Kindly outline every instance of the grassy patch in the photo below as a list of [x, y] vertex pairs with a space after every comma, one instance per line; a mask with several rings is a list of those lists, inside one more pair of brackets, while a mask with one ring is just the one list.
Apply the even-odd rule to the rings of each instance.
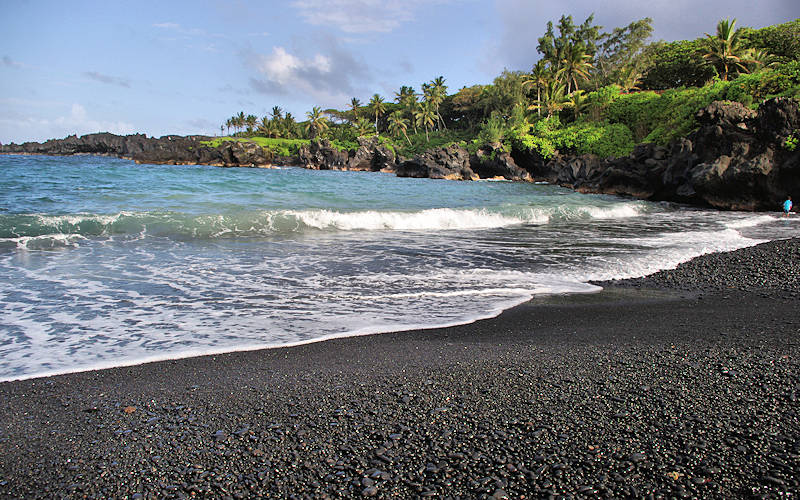
[[275, 155], [284, 156], [292, 156], [297, 154], [299, 148], [310, 143], [308, 139], [281, 139], [261, 137], [240, 138], [238, 137], [222, 137], [206, 141], [200, 143], [204, 145], [215, 148], [220, 146], [225, 142], [236, 142], [253, 143], [264, 148], [271, 150]]

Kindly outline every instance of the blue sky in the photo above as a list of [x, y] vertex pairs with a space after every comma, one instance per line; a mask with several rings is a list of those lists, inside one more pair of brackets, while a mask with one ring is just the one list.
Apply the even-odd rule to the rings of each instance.
[[668, 40], [695, 38], [715, 29], [716, 22], [724, 17], [737, 18], [739, 26], [761, 27], [800, 18], [800, 3], [795, 0], [693, 0], [609, 1], [567, 0], [546, 2], [535, 0], [414, 0], [392, 1], [367, 0], [207, 1], [48, 1], [0, 0], [0, 143], [50, 139], [96, 132], [163, 134], [215, 134], [227, 118], [240, 111], [263, 117], [277, 104], [300, 119], [314, 106], [345, 108], [353, 96], [365, 101], [376, 92], [390, 99], [402, 84], [419, 89], [421, 84], [442, 74], [452, 93], [462, 86], [489, 82], [504, 69], [528, 70], [538, 57], [535, 48], [548, 20], [557, 21], [561, 14], [571, 14], [579, 23], [594, 12], [596, 22], [609, 30], [647, 16], [654, 18], [654, 39]]

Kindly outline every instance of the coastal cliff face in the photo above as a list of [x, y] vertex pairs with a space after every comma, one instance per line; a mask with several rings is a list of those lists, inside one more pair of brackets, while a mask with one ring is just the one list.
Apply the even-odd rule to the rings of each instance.
[[80, 154], [115, 155], [142, 163], [264, 167], [275, 165], [301, 165], [307, 168], [320, 169], [395, 172], [398, 176], [458, 180], [494, 179], [501, 178], [514, 181], [545, 181], [585, 192], [623, 195], [648, 200], [669, 201], [734, 210], [773, 210], [788, 195], [800, 196], [800, 148], [792, 151], [785, 146], [786, 140], [800, 131], [800, 108], [794, 99], [780, 98], [765, 101], [756, 112], [734, 102], [716, 102], [698, 112], [697, 119], [700, 127], [690, 135], [665, 147], [652, 144], [640, 144], [628, 157], [603, 159], [588, 155], [578, 156], [557, 154], [548, 160], [527, 152], [504, 150], [500, 144], [487, 145], [471, 155], [462, 144], [433, 149], [409, 159], [400, 157], [374, 137], [359, 137], [359, 147], [353, 151], [340, 151], [324, 139], [300, 148], [297, 156], [280, 157], [252, 142], [226, 141], [216, 147], [202, 145], [211, 137], [201, 136], [148, 138], [142, 134], [124, 136], [102, 133], [36, 143], [0, 145], [0, 153], [67, 155]]
[[359, 147], [354, 151], [349, 152], [336, 149], [328, 140], [314, 141], [300, 149], [298, 153], [299, 164], [307, 168], [322, 170], [337, 170], [394, 172], [396, 163], [395, 153], [391, 149], [379, 144], [378, 137], [358, 137]]
[[213, 138], [206, 136], [177, 136], [171, 135], [158, 138], [148, 138], [143, 133], [123, 136], [107, 133], [97, 133], [78, 137], [74, 135], [61, 139], [49, 140], [43, 143], [28, 142], [19, 145], [13, 144], [0, 146], [0, 153], [64, 155], [89, 154], [110, 155], [133, 160], [139, 163], [164, 164], [199, 164], [230, 167], [246, 166], [253, 167], [266, 167], [275, 164], [289, 164], [297, 162], [292, 158], [275, 157], [270, 150], [249, 142], [227, 141], [215, 148], [201, 144]]
[[785, 147], [785, 141], [800, 128], [800, 112], [797, 101], [785, 98], [766, 100], [756, 112], [734, 102], [716, 102], [698, 112], [697, 117], [700, 127], [687, 137], [664, 147], [651, 144], [638, 145], [627, 158], [602, 159], [589, 155], [575, 157], [558, 155], [545, 162], [529, 155], [518, 154], [518, 161], [536, 178], [587, 192], [627, 195], [643, 199], [670, 201], [735, 210], [774, 210], [787, 195], [800, 193], [800, 150], [791, 151]]
[[530, 173], [517, 165], [511, 155], [502, 149], [500, 144], [488, 145], [478, 151], [476, 155], [471, 155], [464, 146], [453, 144], [449, 146], [431, 149], [410, 159], [396, 156], [392, 150], [379, 144], [376, 138], [359, 138], [359, 148], [354, 152], [348, 153], [337, 150], [327, 141], [314, 142], [300, 150], [299, 159], [306, 168], [340, 170], [355, 170], [393, 172], [400, 177], [406, 177], [457, 180], [504, 179], [515, 181], [532, 181]]
[[404, 161], [397, 167], [396, 172], [399, 177], [406, 177], [458, 180], [475, 180], [480, 177], [471, 169], [469, 154], [464, 148], [456, 145], [430, 150], [411, 159]]

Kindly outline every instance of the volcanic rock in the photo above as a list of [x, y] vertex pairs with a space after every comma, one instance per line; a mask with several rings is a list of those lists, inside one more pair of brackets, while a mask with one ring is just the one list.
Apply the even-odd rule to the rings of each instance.
[[475, 180], [480, 177], [471, 169], [469, 154], [465, 148], [455, 145], [431, 150], [403, 162], [396, 167], [396, 174], [400, 177], [409, 177], [456, 180]]

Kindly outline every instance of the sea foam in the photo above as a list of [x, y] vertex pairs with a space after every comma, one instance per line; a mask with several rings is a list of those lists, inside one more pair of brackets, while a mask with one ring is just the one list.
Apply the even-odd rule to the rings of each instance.
[[393, 176], [289, 169], [277, 171], [149, 166], [143, 169], [116, 159], [107, 165], [95, 158], [88, 168], [80, 158], [28, 159], [10, 166], [0, 157], [0, 213], [0, 380], [6, 380], [181, 357], [305, 343], [346, 336], [461, 324], [486, 318], [541, 294], [582, 293], [599, 290], [588, 281], [638, 276], [669, 267], [706, 252], [736, 248], [795, 233], [797, 224], [769, 216], [699, 210], [606, 196], [582, 195], [554, 186], [501, 182], [469, 183], [400, 179]]

